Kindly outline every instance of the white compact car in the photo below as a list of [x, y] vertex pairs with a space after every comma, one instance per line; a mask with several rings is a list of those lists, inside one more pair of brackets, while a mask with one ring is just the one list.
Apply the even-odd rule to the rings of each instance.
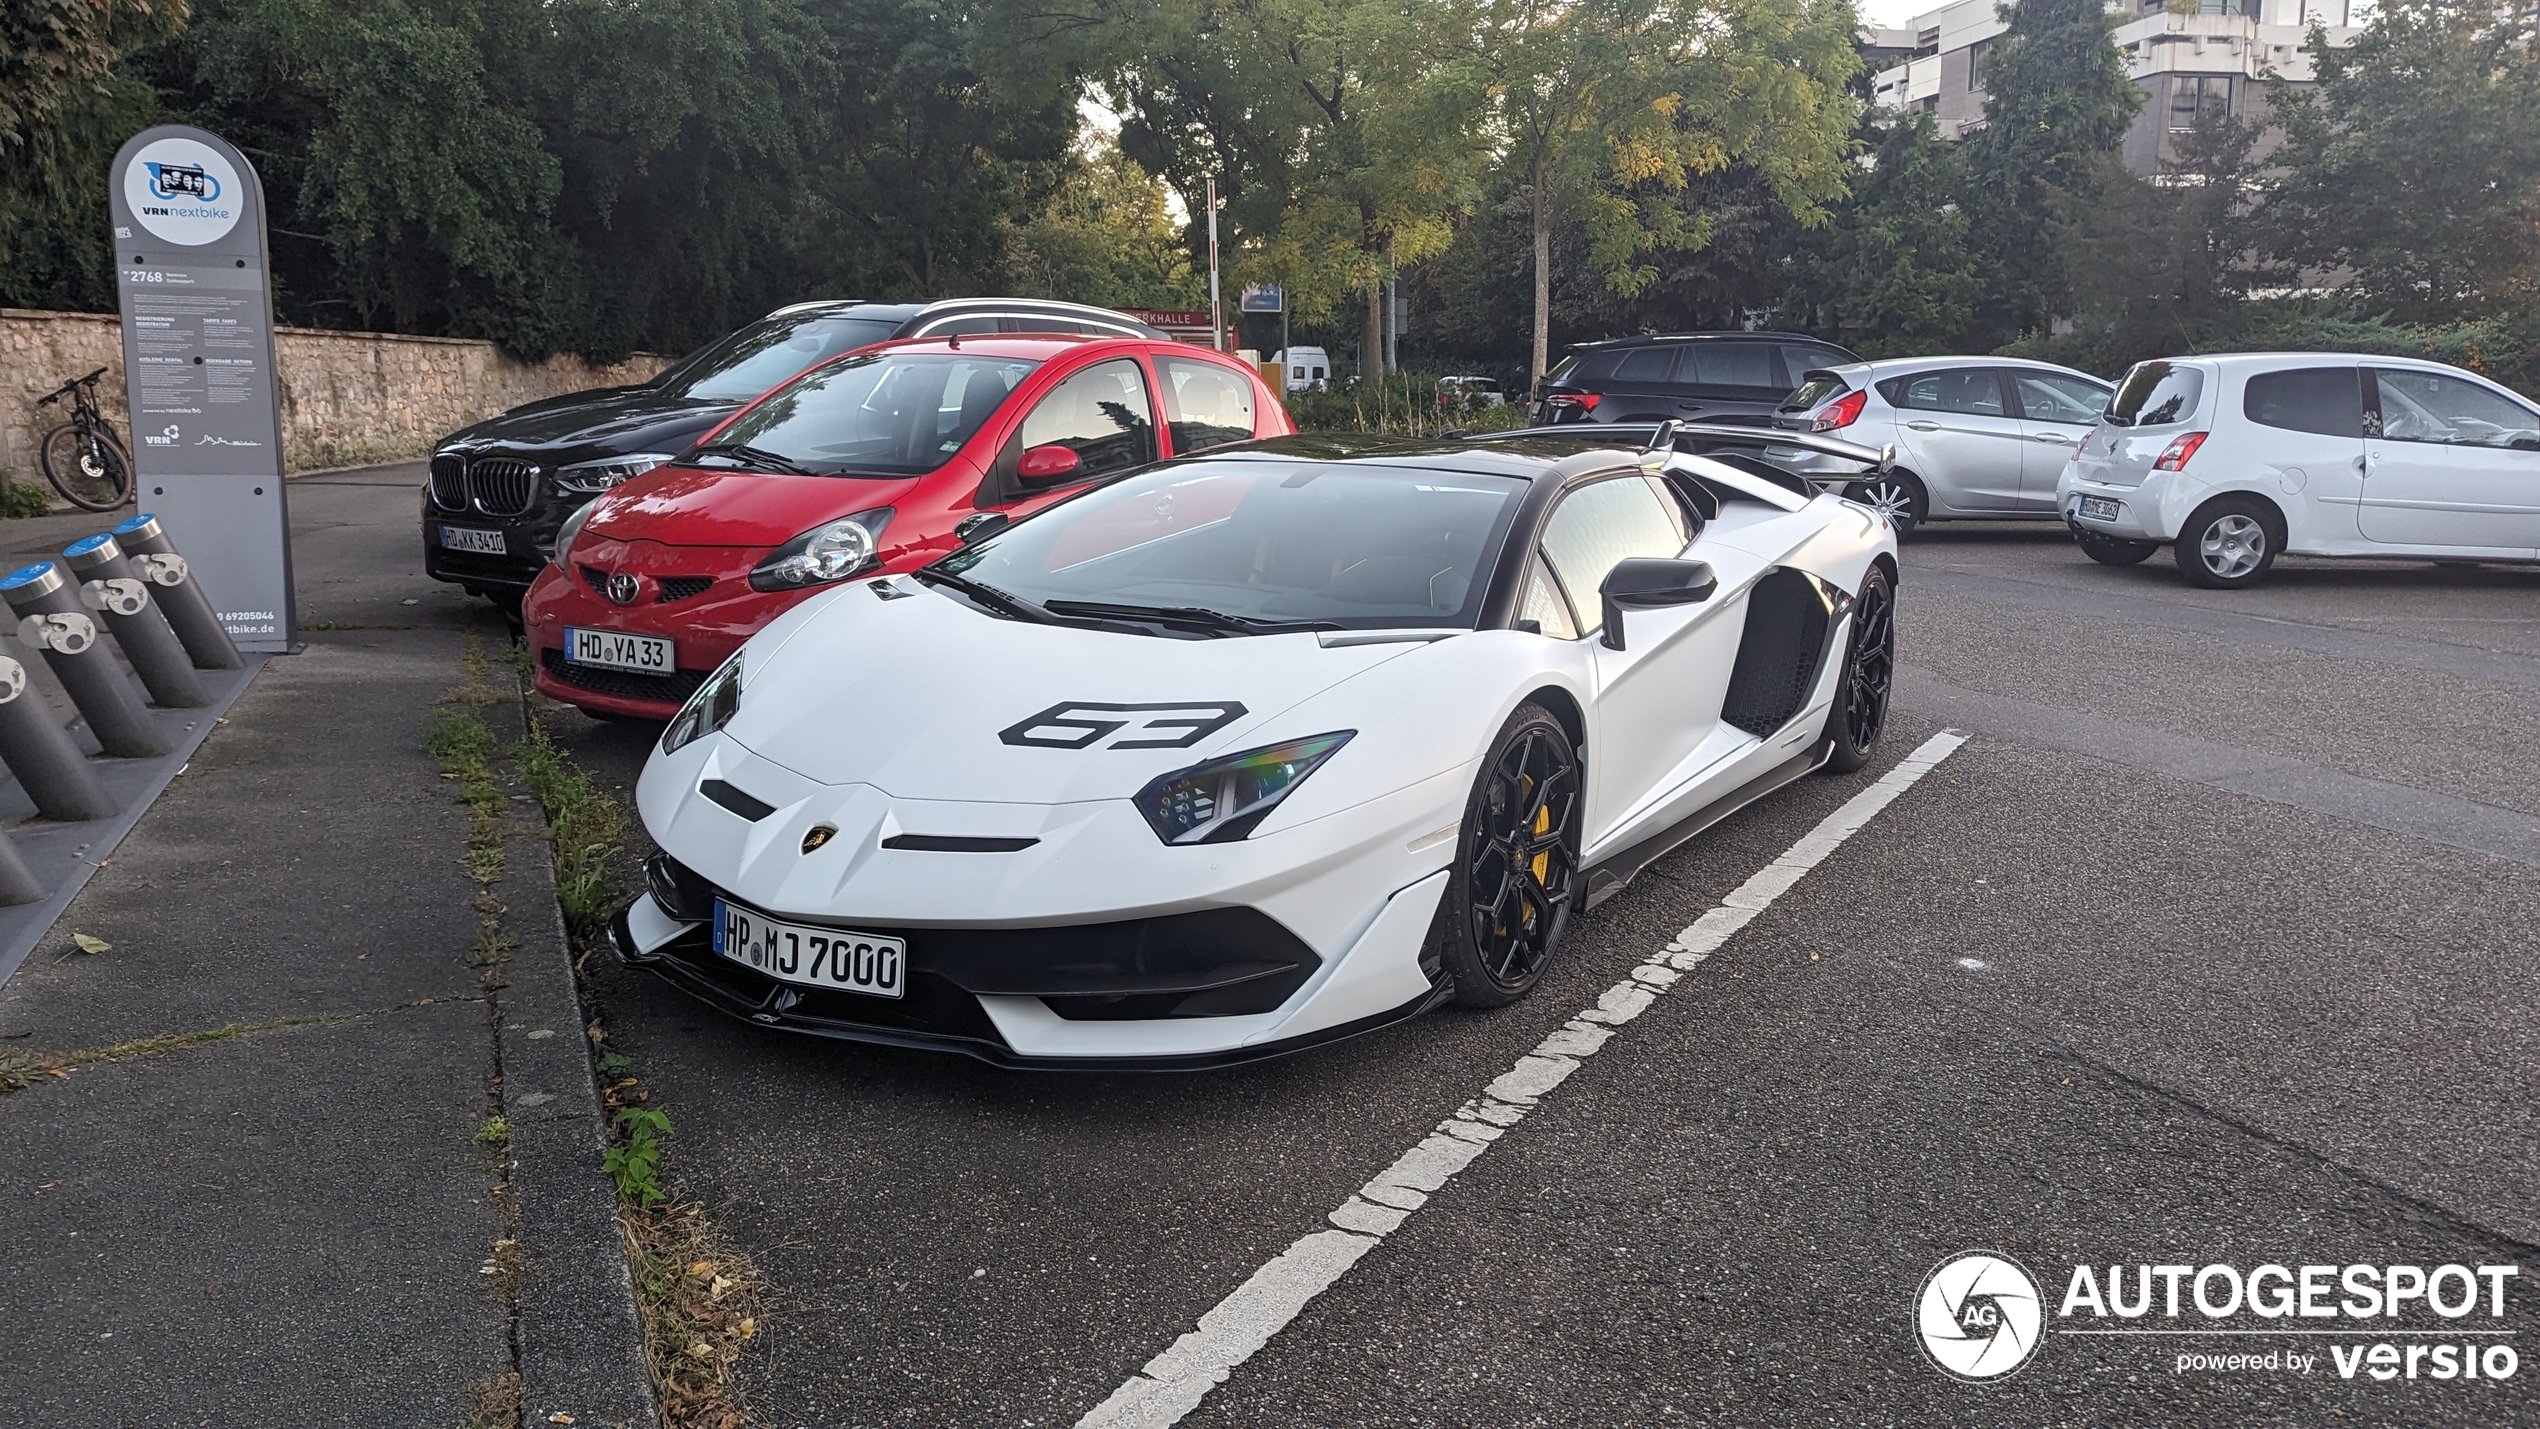
[[1896, 445], [1896, 459], [1891, 469], [1867, 472], [1835, 457], [1788, 448], [1766, 450], [1767, 458], [1882, 512], [1904, 533], [1927, 521], [1978, 519], [2051, 519], [2057, 514], [2056, 485], [2066, 463], [2097, 423], [2114, 389], [2086, 373], [2046, 363], [1991, 357], [1925, 357], [1858, 363], [1810, 371], [1773, 414], [1773, 425], [1783, 430], [1837, 435], [1865, 446]]
[[1818, 767], [1858, 768], [1880, 734], [1893, 666], [1894, 534], [1876, 515], [1749, 464], [1522, 437], [1479, 444], [1289, 438], [1145, 469], [982, 537], [919, 574], [849, 584], [799, 605], [750, 641], [668, 726], [638, 785], [639, 812], [662, 851], [612, 933], [621, 956], [722, 1009], [771, 1028], [964, 1052], [1007, 1065], [1217, 1065], [1272, 1055], [1374, 1028], [1444, 1001], [1504, 1005], [1537, 983], [1571, 916], [1727, 813]]
[[2103, 423], [2086, 441], [2057, 487], [2058, 502], [2085, 553], [2108, 565], [2136, 564], [2170, 542], [2180, 571], [2199, 586], [2244, 588], [2263, 578], [2280, 552], [2328, 556], [2420, 557], [2522, 562], [2540, 560], [2540, 411], [2509, 390], [2461, 369], [2426, 361], [2318, 352], [2178, 358], [2139, 364], [2126, 374]]

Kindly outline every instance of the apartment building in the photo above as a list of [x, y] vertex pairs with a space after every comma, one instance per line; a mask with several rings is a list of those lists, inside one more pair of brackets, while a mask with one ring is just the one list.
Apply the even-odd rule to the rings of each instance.
[[[2312, 80], [2312, 64], [2304, 47], [2309, 27], [2321, 24], [2335, 46], [2353, 42], [2372, 0], [2194, 0], [2119, 0], [2110, 7], [2126, 16], [2113, 35], [2146, 99], [2124, 144], [2123, 159], [2130, 171], [2149, 177], [2175, 156], [2174, 142], [2205, 112], [2265, 120], [2265, 75], [2271, 71], [2300, 86]], [[1979, 86], [1983, 56], [2008, 28], [1996, 0], [1959, 0], [1916, 16], [1910, 31], [1881, 31], [1873, 40], [1872, 54], [1894, 54], [1910, 39], [1909, 56], [1876, 74], [1875, 98], [1882, 106], [1931, 112], [1943, 137], [1959, 138], [1984, 127], [1986, 92]]]

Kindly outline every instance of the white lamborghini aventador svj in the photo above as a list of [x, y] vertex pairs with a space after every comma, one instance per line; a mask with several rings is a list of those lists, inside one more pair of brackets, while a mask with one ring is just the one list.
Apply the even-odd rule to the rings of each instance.
[[[662, 851], [613, 933], [620, 955], [721, 1008], [772, 1028], [953, 1050], [1012, 1065], [1213, 1065], [1287, 1052], [1405, 1018], [1446, 999], [1495, 1006], [1525, 995], [1557, 952], [1567, 920], [1713, 821], [1815, 768], [1856, 769], [1881, 733], [1893, 664], [1894, 534], [1880, 517], [1751, 458], [1683, 454], [1663, 431], [1648, 451], [1589, 447], [1568, 431], [1467, 443], [1287, 438], [1136, 471], [1009, 526], [972, 522], [970, 544], [915, 576], [851, 582], [800, 605], [750, 641], [670, 723], [639, 784], [640, 814]], [[1810, 437], [1865, 463], [1879, 454]]]

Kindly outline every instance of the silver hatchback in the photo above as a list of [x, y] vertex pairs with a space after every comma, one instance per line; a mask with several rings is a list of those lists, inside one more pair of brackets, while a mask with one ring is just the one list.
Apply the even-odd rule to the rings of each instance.
[[1927, 520], [2056, 518], [2056, 489], [2065, 465], [2097, 424], [2114, 387], [2088, 374], [2052, 364], [1993, 357], [1927, 357], [1860, 363], [1810, 371], [1774, 413], [1773, 423], [1785, 429], [1831, 435], [1874, 448], [1894, 443], [1896, 464], [1887, 474], [1872, 473], [1794, 448], [1768, 448], [1766, 457], [1820, 485], [1882, 511], [1902, 534]]

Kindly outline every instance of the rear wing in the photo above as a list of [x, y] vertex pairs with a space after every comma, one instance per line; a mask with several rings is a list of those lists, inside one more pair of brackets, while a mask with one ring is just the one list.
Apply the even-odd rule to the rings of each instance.
[[1725, 448], [1796, 448], [1862, 464], [1869, 469], [1884, 473], [1893, 467], [1896, 452], [1893, 443], [1877, 448], [1816, 434], [1769, 427], [1728, 424], [1664, 421], [1655, 423], [1568, 423], [1470, 435], [1466, 440], [1480, 442], [1514, 439], [1557, 439], [1622, 450], [1649, 451], [1663, 448], [1699, 455]]

